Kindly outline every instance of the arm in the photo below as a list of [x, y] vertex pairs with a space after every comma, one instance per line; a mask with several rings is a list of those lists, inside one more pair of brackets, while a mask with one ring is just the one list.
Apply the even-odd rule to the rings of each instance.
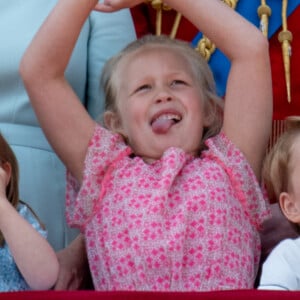
[[58, 155], [73, 175], [81, 182], [84, 159], [87, 147], [94, 128], [94, 122], [88, 114], [69, 85], [64, 76], [64, 72], [81, 29], [85, 21], [96, 4], [98, 0], [79, 0], [75, 2], [72, 0], [60, 0], [48, 17], [40, 29], [25, 53], [22, 59], [20, 67], [20, 72], [37, 116], [42, 127], [50, 143]]
[[244, 154], [248, 160], [258, 178], [260, 178], [261, 165], [266, 149], [271, 130], [272, 118], [272, 90], [271, 73], [268, 49], [268, 41], [258, 29], [237, 13], [222, 2], [218, 0], [197, 1], [191, 0], [185, 1], [177, 0], [173, 0], [168, 2], [172, 7], [181, 12], [215, 43], [220, 50], [228, 57], [231, 62], [231, 67], [228, 79], [225, 100], [223, 131]]
[[[224, 119], [223, 130], [236, 146], [240, 148], [248, 160], [258, 178], [260, 173], [262, 160], [265, 153], [271, 129], [272, 122], [272, 90], [271, 73], [268, 49], [268, 41], [257, 28], [229, 7], [219, 0], [169, 0], [164, 2], [176, 10], [180, 12], [196, 26], [201, 31], [216, 44], [217, 47], [228, 57], [231, 62], [231, 67], [227, 83], [225, 102]], [[126, 7], [131, 7], [144, 1], [139, 0], [110, 0], [96, 6], [97, 9], [103, 11], [112, 11]]]
[[55, 253], [45, 238], [38, 233], [16, 210], [8, 201], [5, 194], [6, 189], [7, 175], [5, 171], [0, 166], [0, 229], [11, 252], [15, 262], [23, 277], [31, 288], [40, 290], [45, 289], [50, 289], [54, 284], [57, 278], [59, 266]]
[[90, 274], [86, 251], [84, 237], [80, 234], [69, 246], [62, 250], [57, 253], [57, 256], [60, 263], [60, 267], [58, 279], [54, 287], [55, 290], [68, 290], [87, 289], [92, 287], [92, 280]]

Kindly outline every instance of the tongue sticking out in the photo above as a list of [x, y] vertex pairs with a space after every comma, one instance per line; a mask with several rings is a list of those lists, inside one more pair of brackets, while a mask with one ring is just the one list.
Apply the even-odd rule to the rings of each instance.
[[172, 125], [176, 123], [175, 122], [173, 119], [169, 119], [159, 118], [160, 119], [156, 119], [152, 124], [152, 129], [155, 133], [159, 134], [163, 134], [167, 132]]

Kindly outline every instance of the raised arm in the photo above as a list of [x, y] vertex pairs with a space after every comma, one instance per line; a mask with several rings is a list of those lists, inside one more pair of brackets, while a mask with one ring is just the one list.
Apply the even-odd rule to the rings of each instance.
[[[241, 150], [246, 156], [258, 178], [260, 173], [262, 159], [265, 153], [271, 129], [272, 111], [272, 87], [268, 45], [268, 41], [257, 28], [228, 6], [219, 0], [168, 0], [163, 2], [180, 12], [194, 24], [202, 32], [213, 41], [220, 50], [228, 57], [231, 62], [231, 67], [227, 83], [225, 102], [224, 122], [223, 129], [226, 134]], [[110, 0], [96, 6], [98, 10], [105, 11], [113, 11], [125, 7], [131, 7], [144, 1], [136, 0]]]
[[272, 87], [268, 45], [268, 41], [257, 28], [221, 1], [217, 0], [200, 0], [202, 1], [188, 0], [184, 1], [178, 0], [171, 0], [167, 3], [175, 9], [180, 11], [198, 27], [205, 35], [209, 37], [224, 54], [228, 57], [231, 62], [231, 67], [228, 79], [225, 100], [224, 122], [223, 129], [226, 134], [233, 142], [244, 153], [258, 178], [260, 177], [260, 173], [262, 160], [265, 153], [271, 129], [272, 113]]
[[39, 121], [50, 143], [60, 158], [75, 177], [80, 181], [82, 177], [83, 164], [88, 142], [92, 134], [94, 127], [94, 122], [79, 101], [64, 76], [64, 72], [79, 34], [84, 23], [97, 2], [96, 0], [59, 0], [57, 4], [36, 35], [25, 53], [20, 66], [20, 72], [26, 88]]

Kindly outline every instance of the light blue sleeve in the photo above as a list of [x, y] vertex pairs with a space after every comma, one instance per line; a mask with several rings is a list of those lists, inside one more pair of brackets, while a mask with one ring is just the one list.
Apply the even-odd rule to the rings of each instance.
[[20, 203], [18, 206], [18, 209], [19, 213], [27, 222], [31, 224], [33, 228], [37, 231], [45, 238], [47, 238], [47, 232], [43, 225], [40, 222], [36, 217], [28, 206]]
[[88, 51], [87, 91], [86, 104], [88, 111], [93, 118], [98, 118], [103, 113], [104, 103], [104, 95], [102, 90], [100, 90], [100, 77], [103, 66], [108, 59], [109, 58], [120, 51], [125, 46], [130, 42], [136, 39], [136, 34], [130, 11], [127, 8], [120, 11], [112, 13], [108, 13], [92, 12], [89, 20], [90, 22], [90, 31]]

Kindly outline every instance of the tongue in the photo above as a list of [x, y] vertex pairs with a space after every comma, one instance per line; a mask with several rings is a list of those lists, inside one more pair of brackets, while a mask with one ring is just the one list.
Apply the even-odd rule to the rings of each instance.
[[159, 134], [163, 134], [167, 132], [171, 126], [175, 123], [174, 120], [170, 119], [156, 119], [152, 124], [152, 129], [155, 133]]

